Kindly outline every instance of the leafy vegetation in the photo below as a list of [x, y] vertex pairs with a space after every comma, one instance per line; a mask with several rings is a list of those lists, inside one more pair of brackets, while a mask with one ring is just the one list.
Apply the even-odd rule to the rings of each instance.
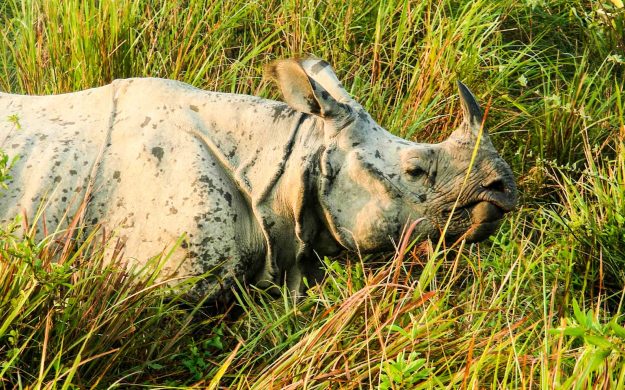
[[[154, 258], [147, 267], [124, 272], [117, 257], [107, 262], [100, 233], [74, 229], [49, 233], [43, 243], [34, 239], [38, 223], [17, 215], [14, 224], [0, 228], [0, 384], [9, 388], [58, 388], [150, 386], [260, 388], [585, 388], [625, 388], [625, 331], [621, 314], [625, 292], [625, 11], [622, 1], [552, 0], [489, 1], [483, 0], [226, 1], [198, 0], [3, 0], [0, 9], [0, 91], [37, 94], [67, 92], [105, 84], [118, 77], [151, 76], [179, 79], [201, 88], [279, 98], [262, 76], [262, 66], [271, 59], [311, 54], [330, 60], [346, 87], [382, 125], [394, 133], [412, 140], [434, 142], [445, 138], [460, 122], [454, 80], [463, 79], [490, 109], [487, 122], [494, 143], [516, 172], [523, 200], [488, 243], [447, 247], [435, 243], [403, 243], [394, 255], [361, 258], [351, 253], [340, 259], [325, 259], [329, 277], [296, 304], [285, 294], [277, 301], [256, 290], [236, 293], [244, 313], [237, 320], [204, 314], [202, 304], [184, 301], [184, 286], [174, 292], [154, 279], [166, 255]], [[10, 180], [11, 155], [1, 154], [0, 181]], [[20, 117], [6, 119], [20, 131]], [[26, 227], [27, 235], [16, 234], [20, 225]]]

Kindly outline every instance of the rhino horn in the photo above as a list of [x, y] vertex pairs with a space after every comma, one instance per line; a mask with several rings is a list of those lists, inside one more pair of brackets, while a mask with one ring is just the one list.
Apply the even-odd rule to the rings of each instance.
[[[465, 123], [467, 132], [474, 137], [478, 136], [483, 120], [483, 114], [479, 104], [473, 94], [466, 85], [459, 81], [457, 81], [463, 113]], [[489, 137], [487, 132], [484, 128], [482, 137]]]

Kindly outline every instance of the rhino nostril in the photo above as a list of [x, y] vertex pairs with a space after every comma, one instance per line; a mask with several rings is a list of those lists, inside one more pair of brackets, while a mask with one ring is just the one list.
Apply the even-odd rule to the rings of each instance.
[[501, 179], [495, 179], [495, 180], [482, 184], [482, 187], [487, 190], [494, 192], [505, 192], [505, 185], [503, 180]]

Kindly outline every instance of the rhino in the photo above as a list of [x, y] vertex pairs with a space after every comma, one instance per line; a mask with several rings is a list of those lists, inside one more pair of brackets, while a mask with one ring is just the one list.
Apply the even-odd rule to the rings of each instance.
[[[495, 149], [483, 124], [483, 114], [475, 97], [463, 83], [457, 83], [464, 116], [461, 126], [439, 144], [414, 143], [393, 135], [376, 123], [367, 111], [346, 92], [329, 63], [317, 58], [275, 60], [265, 68], [267, 76], [276, 82], [286, 102], [245, 95], [205, 91], [177, 81], [155, 78], [118, 79], [108, 85], [75, 93], [47, 96], [29, 96], [0, 93], [0, 147], [11, 156], [19, 156], [0, 200], [0, 220], [4, 225], [20, 214], [32, 219], [40, 208], [45, 209], [38, 219], [51, 232], [70, 228], [77, 215], [86, 229], [102, 227], [124, 241], [124, 259], [142, 265], [152, 256], [173, 248], [161, 275], [181, 279], [204, 275], [194, 286], [195, 294], [226, 300], [233, 284], [286, 285], [292, 292], [302, 292], [305, 278], [313, 283], [323, 277], [321, 257], [347, 250], [370, 254], [394, 249], [393, 240], [399, 237], [407, 223], [417, 220], [414, 238], [465, 239], [470, 242], [484, 240], [496, 230], [504, 214], [516, 208], [517, 191], [512, 171]], [[183, 234], [185, 238], [179, 246], [174, 245]]]

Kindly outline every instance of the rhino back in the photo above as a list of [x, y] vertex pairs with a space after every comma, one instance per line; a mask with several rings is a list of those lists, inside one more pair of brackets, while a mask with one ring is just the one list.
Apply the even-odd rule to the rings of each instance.
[[49, 201], [44, 214], [48, 229], [52, 232], [57, 227], [63, 229], [74, 215], [84, 198], [89, 180], [101, 150], [105, 146], [113, 108], [112, 92], [110, 85], [77, 93], [53, 96], [28, 96], [0, 94], [0, 146], [10, 157], [19, 156], [11, 172], [12, 179], [7, 183], [9, 188], [0, 195], [0, 222], [5, 223], [19, 214], [25, 214], [31, 221], [39, 207]]
[[[2, 133], [11, 139], [11, 154], [21, 155], [9, 192], [0, 206], [2, 216], [6, 221], [24, 209], [30, 217], [42, 195], [54, 190], [46, 215], [50, 227], [60, 226], [63, 214], [73, 215], [84, 196], [86, 183], [93, 182], [84, 220], [88, 226], [102, 225], [126, 243], [124, 257], [135, 263], [144, 263], [148, 258], [171, 248], [182, 234], [187, 234], [184, 243], [175, 250], [165, 266], [164, 276], [177, 275], [183, 277], [213, 271], [222, 282], [235, 279], [253, 279], [267, 270], [269, 229], [276, 230], [281, 226], [274, 214], [272, 202], [264, 201], [283, 172], [286, 158], [291, 152], [294, 136], [301, 118], [284, 104], [255, 97], [203, 91], [175, 81], [149, 78], [118, 80], [106, 87], [73, 94], [42, 97], [3, 96], [1, 113], [5, 117], [16, 113], [20, 118], [22, 130], [15, 130], [11, 121], [3, 122]], [[211, 281], [198, 284], [198, 292], [210, 294], [224, 288]], [[72, 192], [75, 205], [60, 194]]]

